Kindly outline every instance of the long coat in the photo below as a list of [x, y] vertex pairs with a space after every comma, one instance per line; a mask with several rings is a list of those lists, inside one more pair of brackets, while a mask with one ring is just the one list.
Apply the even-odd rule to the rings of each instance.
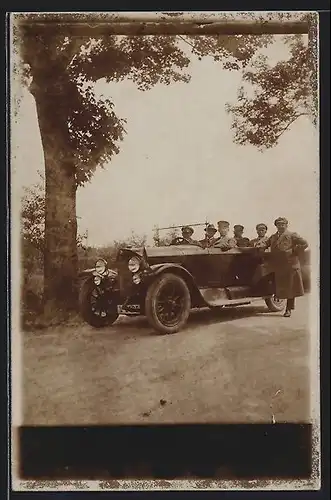
[[287, 230], [282, 234], [275, 233], [269, 237], [264, 246], [270, 249], [270, 260], [271, 270], [275, 273], [276, 296], [280, 299], [286, 299], [298, 297], [304, 295], [304, 289], [303, 285], [299, 255], [308, 247], [308, 243], [296, 233]]

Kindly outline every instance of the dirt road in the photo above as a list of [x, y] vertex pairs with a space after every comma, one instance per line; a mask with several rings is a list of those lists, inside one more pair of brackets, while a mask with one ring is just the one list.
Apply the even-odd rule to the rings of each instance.
[[262, 301], [250, 306], [219, 311], [203, 310], [192, 312], [186, 329], [175, 335], [163, 336], [154, 332], [144, 318], [120, 318], [113, 326], [102, 330], [95, 330], [87, 325], [22, 334], [24, 346], [23, 354], [24, 374], [23, 395], [24, 425], [81, 425], [123, 423], [204, 423], [299, 422], [306, 422], [310, 420], [309, 403], [309, 345], [308, 312], [309, 296], [297, 300], [297, 309], [292, 317], [288, 319], [277, 313], [268, 313]]

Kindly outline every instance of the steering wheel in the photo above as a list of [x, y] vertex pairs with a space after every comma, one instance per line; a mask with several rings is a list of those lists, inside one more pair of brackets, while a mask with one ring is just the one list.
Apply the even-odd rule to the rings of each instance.
[[171, 245], [178, 245], [185, 244], [186, 240], [184, 238], [180, 237], [177, 237], [172, 240]]

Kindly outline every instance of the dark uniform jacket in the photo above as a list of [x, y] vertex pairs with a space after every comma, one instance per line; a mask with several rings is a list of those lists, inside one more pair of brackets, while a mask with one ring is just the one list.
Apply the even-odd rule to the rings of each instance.
[[234, 237], [235, 241], [236, 239], [237, 247], [248, 247], [250, 246], [250, 242], [249, 238], [245, 237]]
[[210, 237], [205, 236], [205, 238], [199, 241], [199, 242], [203, 248], [208, 248], [214, 246], [217, 240], [217, 238], [213, 237], [208, 238]]
[[183, 244], [185, 245], [185, 244], [198, 246], [202, 246], [200, 242], [197, 240], [192, 239], [194, 238], [184, 238]]
[[304, 291], [299, 256], [308, 246], [308, 242], [296, 233], [286, 230], [282, 235], [276, 233], [270, 236], [263, 245], [264, 248], [270, 248], [270, 263], [271, 271], [275, 273], [276, 296], [281, 299], [293, 298], [304, 295]]

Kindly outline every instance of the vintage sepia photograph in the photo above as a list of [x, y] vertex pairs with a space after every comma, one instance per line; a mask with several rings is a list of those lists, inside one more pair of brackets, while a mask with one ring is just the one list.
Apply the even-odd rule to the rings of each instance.
[[190, 12], [74, 13], [11, 13], [9, 20], [10, 74], [11, 306], [12, 458], [13, 490], [111, 489], [320, 489], [319, 282], [319, 144], [318, 15], [313, 12]]

